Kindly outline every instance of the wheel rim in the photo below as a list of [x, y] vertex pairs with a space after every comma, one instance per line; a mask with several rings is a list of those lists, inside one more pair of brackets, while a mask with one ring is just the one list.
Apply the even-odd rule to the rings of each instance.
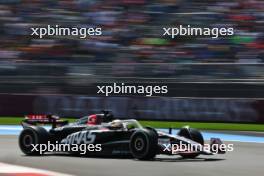
[[138, 151], [142, 151], [144, 147], [144, 142], [142, 138], [136, 138], [134, 144], [135, 149]]
[[27, 147], [28, 147], [32, 146], [30, 145], [33, 144], [33, 140], [32, 136], [27, 134], [27, 135], [24, 136], [23, 141], [23, 145]]

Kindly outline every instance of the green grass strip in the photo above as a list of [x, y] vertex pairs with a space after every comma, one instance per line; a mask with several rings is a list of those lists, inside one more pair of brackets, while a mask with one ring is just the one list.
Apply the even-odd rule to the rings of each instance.
[[[140, 123], [144, 126], [149, 126], [157, 128], [179, 128], [183, 126], [187, 125], [193, 128], [208, 130], [223, 130], [242, 131], [264, 131], [264, 124], [248, 124], [228, 123], [214, 123], [194, 122], [177, 122], [157, 121], [140, 121]], [[20, 123], [24, 118], [20, 117], [0, 117], [0, 125], [19, 125]], [[68, 122], [73, 122], [77, 119], [67, 119], [65, 119], [70, 121]]]
[[149, 126], [157, 128], [179, 128], [183, 126], [187, 125], [193, 128], [208, 130], [223, 130], [242, 131], [264, 131], [264, 124], [247, 124], [229, 123], [213, 123], [195, 122], [172, 122], [154, 121], [140, 121], [143, 126]]

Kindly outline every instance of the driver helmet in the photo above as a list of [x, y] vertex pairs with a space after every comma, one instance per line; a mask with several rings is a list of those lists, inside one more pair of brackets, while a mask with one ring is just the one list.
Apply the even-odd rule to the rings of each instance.
[[124, 128], [123, 124], [121, 120], [117, 119], [118, 120], [112, 120], [114, 121], [110, 122], [110, 126], [113, 128]]
[[102, 121], [100, 117], [98, 115], [94, 114], [89, 116], [88, 117], [87, 125], [97, 125], [101, 124], [101, 120]]

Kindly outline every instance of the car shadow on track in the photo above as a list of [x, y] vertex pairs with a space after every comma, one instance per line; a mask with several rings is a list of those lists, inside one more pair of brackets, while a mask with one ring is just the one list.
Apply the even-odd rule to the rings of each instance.
[[48, 153], [43, 155], [37, 156], [30, 156], [22, 155], [25, 157], [66, 157], [81, 158], [100, 159], [122, 159], [126, 160], [127, 159], [137, 161], [143, 161], [162, 162], [213, 162], [225, 160], [226, 159], [220, 158], [211, 158], [199, 157], [192, 159], [186, 159], [178, 156], [162, 157], [157, 157], [151, 160], [139, 160], [132, 158], [134, 157], [129, 157], [111, 156], [95, 156], [77, 155], [61, 153]]

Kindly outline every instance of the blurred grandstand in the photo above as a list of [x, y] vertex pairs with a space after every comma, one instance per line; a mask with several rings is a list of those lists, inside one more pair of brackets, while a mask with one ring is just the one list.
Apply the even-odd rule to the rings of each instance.
[[[0, 34], [1, 38], [0, 49], [0, 93], [86, 93], [75, 87], [85, 87], [97, 82], [122, 81], [131, 81], [135, 82], [152, 80], [158, 82], [179, 82], [183, 81], [196, 82], [239, 82], [262, 83], [264, 75], [264, 12], [264, 2], [255, 0], [246, 1], [242, 0], [212, 0], [208, 1], [198, 0], [0, 0]], [[174, 39], [162, 38], [162, 26], [176, 26], [181, 24], [205, 27], [216, 27], [229, 26], [235, 29], [235, 36], [215, 39], [204, 37], [183, 37]], [[47, 26], [48, 24], [72, 27], [90, 27], [101, 26], [104, 35], [85, 39], [70, 37], [48, 37], [41, 39], [30, 36], [30, 26]]]

